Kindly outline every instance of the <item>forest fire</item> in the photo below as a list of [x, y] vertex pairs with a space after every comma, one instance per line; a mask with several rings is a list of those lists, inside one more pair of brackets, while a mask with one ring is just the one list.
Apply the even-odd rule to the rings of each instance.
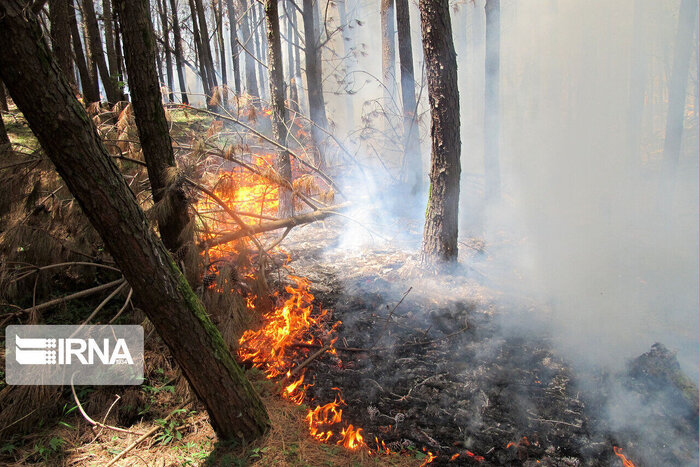
[[621, 448], [617, 446], [613, 446], [614, 454], [620, 458], [622, 462], [624, 467], [635, 467], [635, 464], [629, 460], [627, 458], [622, 452]]

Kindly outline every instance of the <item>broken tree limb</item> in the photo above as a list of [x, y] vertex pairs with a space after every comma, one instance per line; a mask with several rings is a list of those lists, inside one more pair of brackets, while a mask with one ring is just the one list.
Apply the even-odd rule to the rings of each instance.
[[200, 243], [200, 248], [217, 246], [226, 243], [245, 237], [261, 233], [285, 228], [289, 228], [305, 224], [324, 219], [333, 215], [338, 214], [339, 211], [348, 207], [351, 203], [343, 203], [341, 204], [316, 210], [312, 212], [300, 215], [247, 227], [247, 228], [224, 234], [219, 237]]

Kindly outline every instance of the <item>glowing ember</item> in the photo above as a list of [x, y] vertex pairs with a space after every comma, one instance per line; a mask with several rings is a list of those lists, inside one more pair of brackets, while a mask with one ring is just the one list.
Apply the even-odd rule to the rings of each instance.
[[426, 460], [419, 466], [422, 467], [428, 464], [432, 463], [437, 456], [432, 453], [433, 452], [428, 451]]
[[622, 460], [623, 464], [624, 467], [635, 467], [635, 464], [629, 460], [628, 460], [624, 454], [622, 454], [622, 449], [616, 446], [613, 446], [614, 453]]

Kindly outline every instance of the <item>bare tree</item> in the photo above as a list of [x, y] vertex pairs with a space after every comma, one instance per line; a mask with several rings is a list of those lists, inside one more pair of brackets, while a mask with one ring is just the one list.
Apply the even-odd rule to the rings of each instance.
[[[286, 145], [287, 131], [287, 110], [285, 105], [284, 88], [284, 77], [282, 59], [279, 19], [277, 0], [265, 0], [265, 14], [267, 26], [268, 48], [268, 60], [271, 103], [272, 107], [272, 129], [275, 140], [282, 145]], [[294, 210], [292, 192], [288, 188], [279, 187], [279, 199], [278, 216], [284, 218], [294, 216]], [[282, 178], [290, 182], [292, 178], [290, 156], [287, 151], [283, 150], [278, 154], [277, 169]]]
[[[91, 120], [73, 94], [69, 85], [49, 51], [36, 17], [25, 13], [22, 0], [6, 0], [0, 3], [0, 54], [0, 78], [4, 81], [42, 146], [85, 214], [97, 231], [133, 290], [133, 296], [171, 352], [194, 391], [207, 408], [212, 424], [220, 439], [242, 439], [249, 441], [263, 435], [269, 427], [269, 420], [262, 402], [232, 357], [220, 333], [210, 320], [205, 309], [170, 256], [164, 245], [153, 232], [133, 193], [103, 145]], [[129, 0], [129, 12], [148, 19], [148, 4], [146, 0]]]
[[423, 47], [428, 84], [429, 105], [431, 113], [432, 150], [429, 195], [423, 239], [422, 256], [423, 261], [456, 261], [458, 254], [458, 213], [460, 182], [460, 154], [461, 150], [459, 104], [456, 55], [453, 42], [449, 6], [449, 0], [420, 0], [420, 5]]
[[[160, 88], [155, 69], [155, 37], [148, 13], [147, 0], [129, 1], [128, 8], [125, 0], [116, 0], [115, 4], [118, 11], [125, 48], [125, 55], [135, 119], [151, 185], [154, 202], [165, 204], [168, 209], [163, 209], [164, 213], [157, 218], [159, 230], [164, 243], [169, 250], [175, 252], [179, 250], [184, 243], [183, 232], [189, 222], [188, 205], [182, 187], [170, 182], [168, 172], [175, 167], [175, 163], [169, 129], [161, 102]], [[138, 8], [143, 3], [147, 4], [145, 11]]]
[[499, 89], [500, 75], [500, 0], [486, 0], [485, 7], [486, 24], [485, 35], [485, 89], [484, 122], [484, 153], [485, 175], [485, 195], [487, 200], [496, 200], [500, 198], [499, 138], [500, 132], [500, 93]]
[[418, 124], [417, 117], [417, 105], [415, 93], [415, 82], [413, 60], [409, 6], [408, 0], [396, 0], [396, 13], [401, 79], [404, 133], [404, 158], [403, 165], [406, 181], [412, 193], [419, 193], [422, 189], [422, 165]]
[[314, 154], [314, 162], [318, 168], [326, 165], [321, 142], [324, 138], [323, 130], [328, 128], [328, 124], [323, 93], [321, 50], [320, 40], [318, 36], [318, 29], [315, 23], [314, 14], [314, 0], [303, 0], [303, 15], [306, 69], [307, 88], [310, 118], [314, 124], [311, 129], [312, 138], [316, 147]]

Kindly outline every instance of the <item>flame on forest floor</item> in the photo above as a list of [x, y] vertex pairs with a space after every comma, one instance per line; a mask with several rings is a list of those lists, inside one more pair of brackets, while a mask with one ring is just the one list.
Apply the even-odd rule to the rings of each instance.
[[622, 449], [621, 448], [617, 446], [613, 446], [613, 450], [616, 456], [620, 458], [622, 462], [624, 467], [635, 467], [635, 465], [632, 461], [628, 460], [626, 456], [622, 453]]

